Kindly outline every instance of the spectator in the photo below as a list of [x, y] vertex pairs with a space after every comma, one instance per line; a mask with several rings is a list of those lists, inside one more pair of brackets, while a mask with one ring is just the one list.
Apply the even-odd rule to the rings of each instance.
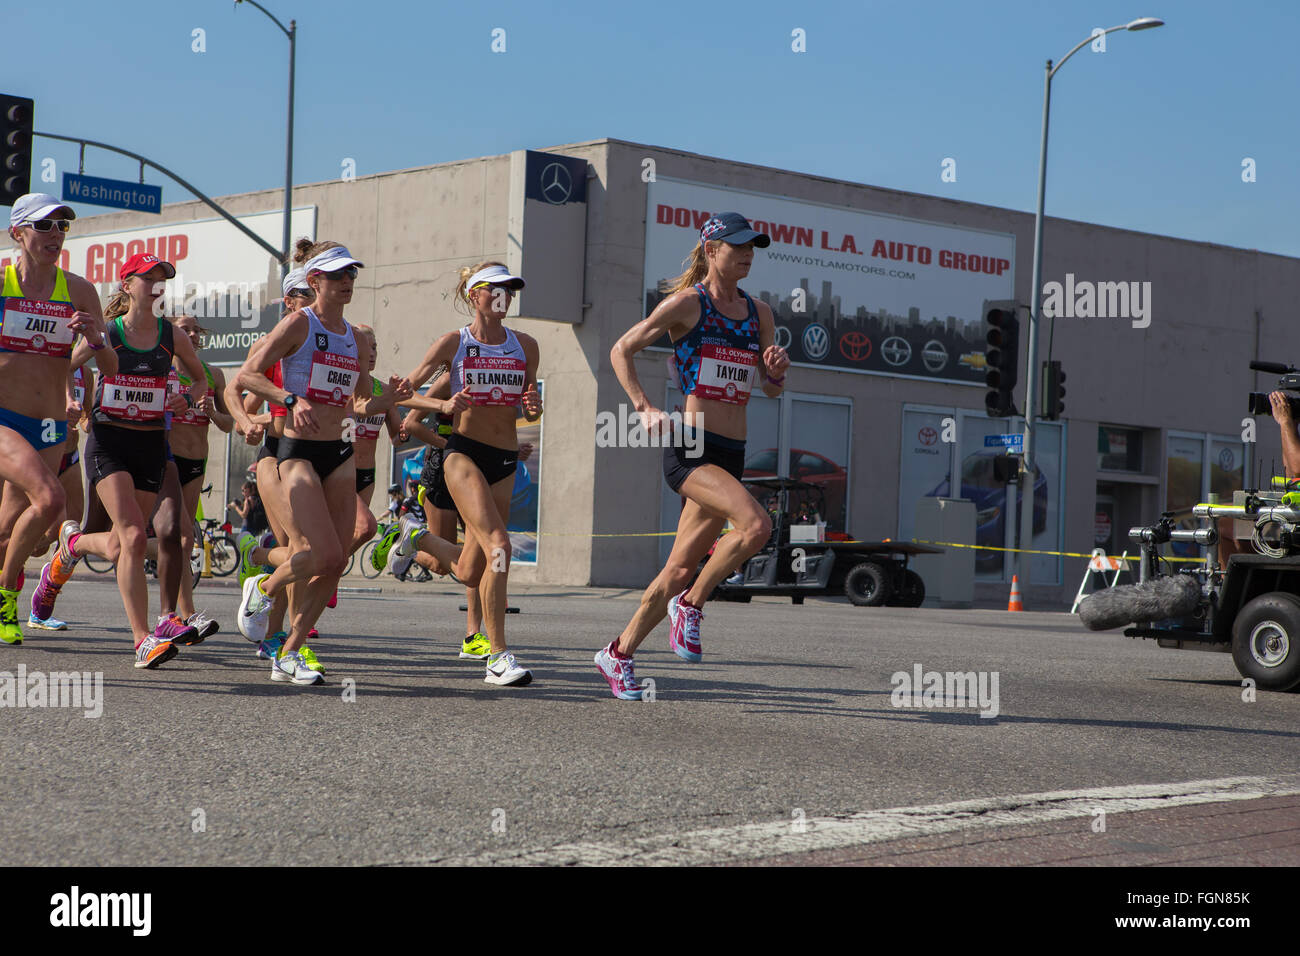
[[251, 481], [245, 481], [242, 486], [242, 497], [239, 502], [231, 501], [228, 506], [238, 513], [242, 522], [239, 534], [247, 532], [257, 536], [264, 534], [268, 530], [269, 525], [263, 503], [258, 494], [256, 484]]

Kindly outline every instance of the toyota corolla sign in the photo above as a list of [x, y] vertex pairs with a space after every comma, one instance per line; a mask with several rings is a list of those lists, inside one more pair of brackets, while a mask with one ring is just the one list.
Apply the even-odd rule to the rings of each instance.
[[983, 386], [985, 337], [983, 313], [985, 302], [1013, 300], [1014, 236], [675, 180], [660, 177], [648, 184], [645, 267], [645, 308], [647, 314], [666, 296], [665, 283], [682, 272], [682, 260], [699, 239], [699, 229], [712, 214], [738, 211], [773, 240], [768, 248], [757, 250], [749, 276], [741, 288], [771, 306], [777, 323], [777, 341], [789, 350], [792, 362], [874, 374], [916, 377]]

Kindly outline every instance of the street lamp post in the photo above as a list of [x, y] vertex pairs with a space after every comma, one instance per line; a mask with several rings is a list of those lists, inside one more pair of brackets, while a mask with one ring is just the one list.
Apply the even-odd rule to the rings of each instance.
[[[1021, 549], [1027, 548], [1032, 539], [1035, 465], [1033, 456], [1035, 424], [1038, 408], [1038, 364], [1037, 337], [1041, 306], [1041, 281], [1045, 190], [1051, 83], [1053, 75], [1074, 53], [1100, 36], [1121, 30], [1138, 31], [1161, 26], [1165, 22], [1159, 18], [1145, 17], [1091, 35], [1074, 47], [1054, 65], [1051, 60], [1046, 61], [1035, 228], [1027, 360], [1023, 470], [1020, 483], [1021, 505]], [[1014, 553], [1013, 572], [1022, 578], [1021, 584], [1027, 583], [1027, 563], [1022, 564], [1021, 550]]]
[[296, 40], [296, 20], [291, 20], [287, 28], [255, 0], [235, 0], [236, 5], [246, 2], [261, 11], [284, 32], [289, 41], [289, 67], [286, 156], [282, 240], [283, 257], [281, 263], [282, 278], [289, 272], [291, 257], [290, 250], [292, 187], [293, 144], [294, 122], [294, 95]]

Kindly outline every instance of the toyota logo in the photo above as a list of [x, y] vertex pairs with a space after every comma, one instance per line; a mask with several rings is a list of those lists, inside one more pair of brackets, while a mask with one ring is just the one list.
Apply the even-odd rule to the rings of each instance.
[[819, 361], [826, 357], [829, 351], [830, 345], [829, 335], [824, 327], [818, 324], [811, 324], [804, 330], [802, 337], [802, 343], [803, 349], [808, 358], [813, 361]]
[[912, 347], [906, 339], [898, 336], [891, 336], [882, 343], [880, 353], [885, 362], [890, 365], [896, 367], [904, 365], [910, 360], [912, 353]]
[[540, 174], [541, 194], [548, 203], [556, 205], [563, 204], [569, 199], [573, 187], [572, 178], [566, 166], [557, 162], [545, 166]]
[[918, 433], [918, 439], [923, 446], [933, 446], [937, 441], [939, 436], [937, 430], [933, 427], [928, 425], [921, 428]]
[[942, 342], [932, 339], [927, 342], [922, 351], [922, 359], [925, 366], [930, 372], [937, 372], [943, 369], [948, 361], [948, 353]]
[[860, 362], [869, 357], [872, 351], [872, 344], [869, 338], [863, 333], [859, 331], [852, 331], [841, 336], [838, 346], [840, 353], [851, 362]]
[[777, 325], [775, 331], [775, 344], [782, 349], [789, 349], [792, 339], [791, 333], [788, 327], [781, 325]]

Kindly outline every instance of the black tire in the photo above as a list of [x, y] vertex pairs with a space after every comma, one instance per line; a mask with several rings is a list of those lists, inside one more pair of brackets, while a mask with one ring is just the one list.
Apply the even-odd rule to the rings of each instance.
[[850, 602], [857, 606], [874, 607], [884, 605], [891, 596], [892, 589], [888, 574], [878, 563], [867, 561], [859, 564], [850, 569], [845, 578], [844, 591]]
[[357, 551], [350, 554], [342, 576], [348, 575], [353, 569], [355, 565]]
[[365, 578], [370, 579], [376, 578], [383, 572], [374, 567], [372, 560], [372, 556], [375, 549], [379, 543], [379, 539], [375, 539], [365, 544], [360, 552], [360, 560], [361, 572]]
[[240, 556], [236, 542], [228, 535], [223, 534], [212, 539], [211, 544], [210, 568], [213, 576], [220, 577], [230, 576], [240, 565]]
[[88, 569], [95, 573], [107, 573], [115, 569], [115, 562], [110, 562], [96, 555], [86, 554], [83, 559], [85, 564]]
[[908, 569], [903, 574], [903, 586], [895, 598], [900, 607], [920, 607], [925, 598], [925, 588], [922, 578], [914, 570]]
[[1286, 691], [1300, 684], [1300, 597], [1286, 592], [1273, 592], [1255, 597], [1240, 609], [1233, 624], [1232, 655], [1240, 674], [1255, 681], [1257, 688], [1274, 691]]

